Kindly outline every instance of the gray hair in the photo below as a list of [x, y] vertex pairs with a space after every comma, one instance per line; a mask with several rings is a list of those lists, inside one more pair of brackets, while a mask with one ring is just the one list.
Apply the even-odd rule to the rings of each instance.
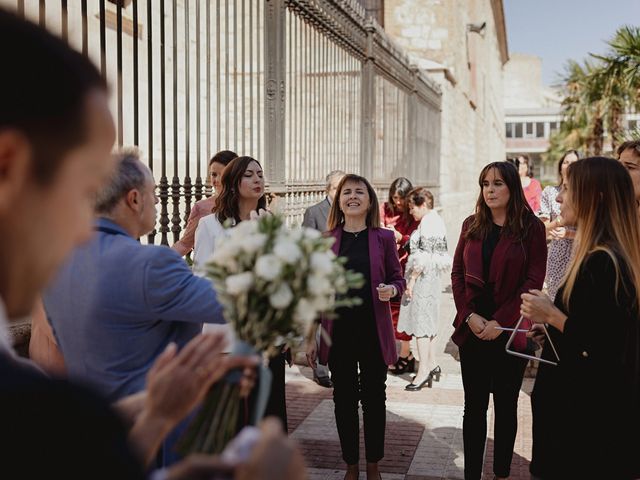
[[332, 180], [337, 177], [342, 177], [346, 175], [345, 171], [339, 170], [335, 170], [326, 175], [326, 189], [329, 190]]
[[150, 173], [149, 169], [141, 162], [138, 149], [122, 149], [115, 153], [117, 164], [116, 170], [108, 183], [97, 195], [95, 207], [95, 211], [100, 214], [110, 214], [122, 198], [130, 191], [136, 189], [141, 191], [149, 177]]

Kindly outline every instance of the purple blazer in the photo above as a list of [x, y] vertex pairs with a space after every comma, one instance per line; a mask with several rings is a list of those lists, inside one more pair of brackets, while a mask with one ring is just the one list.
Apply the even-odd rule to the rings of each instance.
[[[376, 288], [381, 283], [395, 286], [398, 293], [395, 299], [399, 300], [405, 290], [406, 282], [402, 275], [394, 234], [389, 230], [381, 228], [369, 228], [369, 246], [371, 279], [370, 283], [372, 291], [373, 306], [377, 327], [378, 336], [383, 358], [387, 365], [393, 365], [397, 360], [397, 352], [389, 302], [383, 302], [379, 300]], [[327, 233], [336, 239], [332, 249], [337, 256], [339, 253], [343, 230], [342, 225]], [[330, 347], [321, 339], [319, 351], [319, 359], [321, 364], [327, 364], [328, 360]], [[322, 325], [331, 337], [333, 320], [323, 319]]]

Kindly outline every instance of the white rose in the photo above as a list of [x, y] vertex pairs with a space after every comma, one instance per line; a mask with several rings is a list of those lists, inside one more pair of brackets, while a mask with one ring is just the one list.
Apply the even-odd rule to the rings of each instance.
[[302, 252], [297, 244], [290, 239], [283, 236], [280, 236], [276, 241], [274, 248], [274, 254], [280, 258], [284, 262], [289, 264], [293, 264], [297, 262], [302, 256]]
[[333, 292], [333, 287], [331, 283], [327, 277], [314, 273], [312, 273], [307, 279], [307, 288], [316, 295], [328, 294]]
[[233, 233], [234, 237], [237, 235], [242, 236], [255, 234], [258, 230], [258, 222], [255, 220], [246, 220], [241, 222], [233, 228]]
[[316, 311], [325, 311], [329, 310], [332, 305], [332, 296], [324, 295], [318, 295], [313, 297], [310, 303], [311, 307]]
[[315, 239], [320, 238], [322, 234], [318, 230], [311, 228], [306, 227], [302, 230], [304, 230], [304, 236], [309, 239]]
[[237, 256], [240, 252], [240, 247], [236, 241], [234, 241], [225, 231], [225, 233], [217, 237], [214, 244], [214, 250], [210, 260], [219, 265], [228, 266], [235, 265]]
[[239, 274], [231, 275], [226, 278], [225, 282], [226, 288], [228, 293], [232, 295], [238, 295], [242, 293], [246, 292], [250, 289], [253, 284], [254, 279], [252, 272], [244, 272]]
[[281, 310], [287, 308], [290, 304], [293, 299], [293, 294], [290, 288], [286, 283], [282, 283], [276, 292], [275, 292], [269, 296], [270, 305], [277, 310]]
[[243, 251], [249, 254], [253, 254], [260, 249], [263, 248], [266, 243], [267, 239], [267, 235], [262, 233], [254, 233], [245, 235], [240, 239], [238, 243]]
[[333, 270], [333, 257], [328, 254], [328, 252], [314, 252], [311, 256], [310, 260], [312, 272], [319, 274], [326, 275], [330, 274]]
[[288, 233], [290, 239], [296, 242], [300, 241], [303, 237], [305, 229], [298, 227], [293, 227], [295, 228], [290, 229]]
[[258, 277], [268, 281], [272, 281], [279, 277], [282, 271], [282, 261], [275, 255], [269, 253], [258, 258], [255, 267], [255, 272]]
[[313, 306], [308, 300], [303, 298], [299, 300], [294, 312], [294, 320], [304, 323], [310, 323], [315, 320], [317, 314], [317, 310]]

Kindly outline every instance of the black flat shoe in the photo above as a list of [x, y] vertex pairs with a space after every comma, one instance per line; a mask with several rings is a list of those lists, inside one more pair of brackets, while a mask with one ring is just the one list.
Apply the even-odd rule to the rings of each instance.
[[435, 381], [438, 382], [440, 381], [440, 378], [442, 371], [440, 367], [441, 366], [436, 366], [430, 373], [434, 378]]
[[430, 373], [425, 380], [418, 384], [413, 384], [415, 383], [408, 384], [405, 388], [405, 390], [410, 391], [418, 391], [422, 389], [425, 385], [429, 387], [430, 388], [432, 388], [432, 384], [433, 378], [432, 374]]

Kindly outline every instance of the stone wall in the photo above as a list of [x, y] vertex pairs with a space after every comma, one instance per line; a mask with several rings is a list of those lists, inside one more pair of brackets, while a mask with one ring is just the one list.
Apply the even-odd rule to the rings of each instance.
[[[440, 85], [443, 91], [439, 201], [448, 230], [450, 250], [455, 248], [462, 220], [473, 211], [478, 192], [478, 175], [482, 167], [489, 162], [504, 159], [505, 147], [503, 93], [503, 63], [506, 59], [502, 2], [487, 0], [386, 0], [385, 5], [385, 30], [410, 56], [420, 68], [428, 72]], [[472, 23], [480, 26], [485, 21], [486, 25], [481, 33], [468, 32], [467, 25]]]

